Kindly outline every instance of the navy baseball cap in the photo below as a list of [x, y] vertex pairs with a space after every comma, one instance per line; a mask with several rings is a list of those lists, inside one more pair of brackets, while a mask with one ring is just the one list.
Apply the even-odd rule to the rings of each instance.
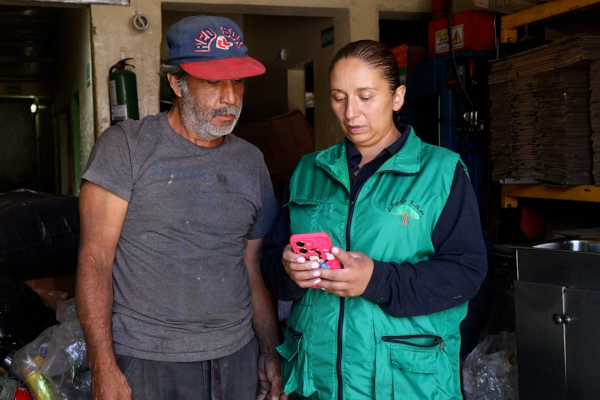
[[179, 64], [186, 72], [195, 77], [207, 80], [228, 80], [245, 78], [263, 74], [266, 70], [263, 64], [247, 55], [247, 48], [244, 44], [241, 30], [234, 22], [227, 18], [211, 16], [193, 16], [182, 19], [170, 27], [167, 32], [166, 38], [169, 49], [169, 63], [174, 64]]

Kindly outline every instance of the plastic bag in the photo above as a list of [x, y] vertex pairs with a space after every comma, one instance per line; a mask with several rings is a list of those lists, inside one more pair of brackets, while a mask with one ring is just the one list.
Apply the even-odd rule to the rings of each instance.
[[11, 368], [17, 377], [27, 383], [36, 400], [68, 400], [89, 399], [91, 395], [91, 373], [87, 363], [87, 350], [77, 313], [74, 299], [58, 303], [57, 314], [57, 320], [61, 323], [43, 331], [35, 340], [15, 352]]
[[465, 400], [509, 400], [518, 399], [518, 383], [516, 349], [516, 338], [514, 333], [504, 331], [497, 334], [486, 336], [482, 342], [478, 344], [466, 358], [462, 366], [463, 378], [463, 392]]

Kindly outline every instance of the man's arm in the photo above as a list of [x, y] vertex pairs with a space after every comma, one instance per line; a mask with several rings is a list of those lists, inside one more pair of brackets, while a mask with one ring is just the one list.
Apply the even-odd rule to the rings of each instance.
[[287, 399], [281, 388], [281, 380], [280, 357], [275, 348], [279, 343], [279, 327], [274, 304], [274, 299], [265, 286], [261, 275], [260, 262], [262, 247], [265, 238], [248, 240], [247, 248], [244, 258], [248, 271], [250, 287], [252, 298], [253, 315], [252, 320], [253, 326], [259, 345], [259, 377], [261, 385], [261, 389], [257, 399]]
[[131, 398], [131, 391], [126, 379], [117, 365], [113, 349], [111, 316], [113, 304], [113, 292], [112, 271], [117, 246], [128, 206], [128, 202], [115, 194], [89, 181], [83, 181], [79, 200], [80, 218], [80, 243], [78, 259], [76, 294], [78, 312], [87, 345], [88, 362], [92, 371], [92, 399], [104, 400], [115, 399], [125, 400]]

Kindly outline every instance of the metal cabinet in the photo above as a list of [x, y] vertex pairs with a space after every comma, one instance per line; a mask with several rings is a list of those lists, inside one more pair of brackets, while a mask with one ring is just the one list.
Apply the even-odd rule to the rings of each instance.
[[531, 248], [517, 248], [517, 281], [515, 285], [515, 308], [520, 400], [535, 399], [600, 399], [600, 346], [595, 345], [600, 332], [600, 253], [593, 253]]

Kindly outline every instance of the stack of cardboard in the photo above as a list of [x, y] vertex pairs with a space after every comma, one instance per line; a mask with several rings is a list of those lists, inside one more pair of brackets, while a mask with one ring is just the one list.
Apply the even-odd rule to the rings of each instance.
[[517, 163], [517, 171], [518, 177], [525, 177], [537, 179], [542, 179], [541, 134], [541, 129], [538, 118], [540, 105], [538, 95], [538, 90], [539, 86], [538, 77], [534, 76], [521, 77], [513, 79], [509, 83], [512, 96], [512, 100], [511, 127], [513, 131], [513, 149]]
[[590, 66], [590, 116], [592, 135], [592, 145], [594, 154], [593, 159], [593, 172], [595, 185], [600, 185], [600, 61], [595, 61]]
[[589, 97], [589, 74], [587, 69], [562, 69], [538, 75], [542, 84], [539, 88], [539, 112], [541, 132], [541, 153], [543, 161], [542, 180], [568, 185], [593, 184], [592, 167], [592, 156]]
[[586, 68], [590, 65], [590, 61], [597, 60], [600, 53], [600, 35], [591, 35], [577, 35], [569, 36], [557, 42], [560, 49], [555, 61], [555, 69], [581, 67]]
[[490, 88], [493, 179], [536, 179], [563, 185], [593, 184], [592, 163], [592, 133], [590, 124], [589, 77], [589, 64], [595, 60], [600, 60], [600, 35], [575, 35], [563, 38], [542, 46], [493, 62], [489, 79]]
[[491, 155], [493, 164], [492, 177], [494, 181], [512, 176], [512, 171], [516, 171], [516, 161], [512, 156], [518, 154], [512, 150], [513, 138], [513, 134], [510, 123], [511, 117], [511, 100], [509, 92], [508, 83], [503, 83], [490, 86], [489, 94], [491, 105], [491, 113], [494, 117], [491, 121], [491, 125], [490, 129], [492, 133], [491, 144]]

